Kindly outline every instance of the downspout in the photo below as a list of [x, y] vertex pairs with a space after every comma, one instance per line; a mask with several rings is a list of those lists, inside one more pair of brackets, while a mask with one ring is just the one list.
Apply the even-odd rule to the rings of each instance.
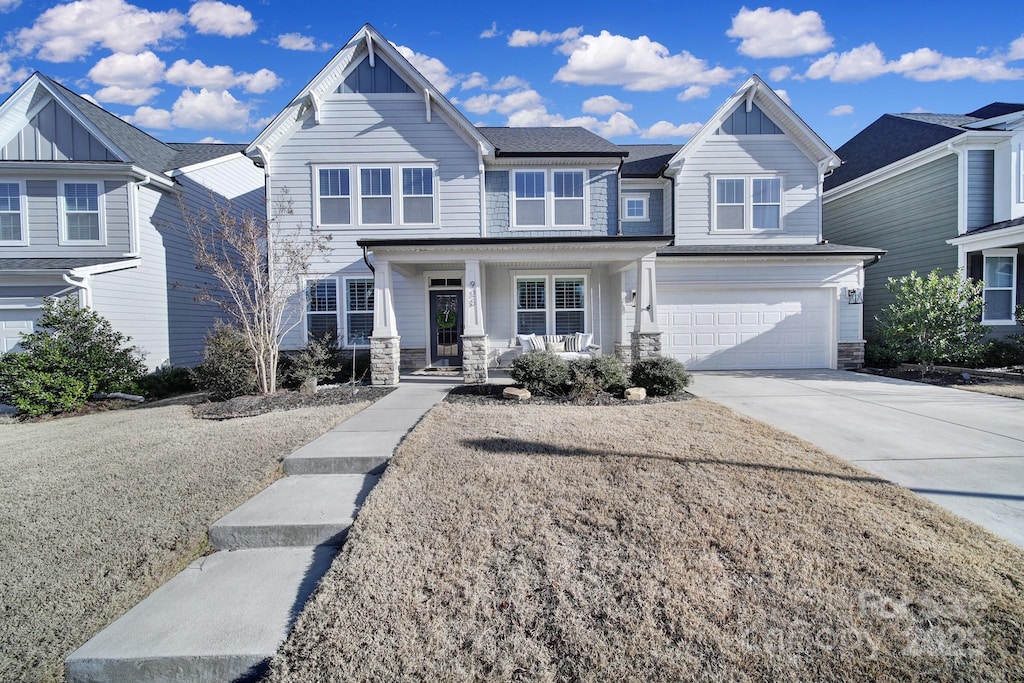
[[622, 207], [622, 183], [621, 170], [624, 164], [625, 157], [621, 157], [616, 171], [617, 183], [617, 209], [616, 213], [617, 217], [616, 236], [622, 236], [623, 232], [622, 226], [623, 222], [621, 213]]
[[965, 153], [963, 149], [959, 149], [951, 142], [946, 145], [946, 149], [957, 156], [957, 229], [958, 235], [962, 235], [966, 233], [966, 202], [967, 169], [964, 166]]
[[83, 293], [81, 300], [82, 307], [92, 309], [92, 291], [89, 282], [89, 276], [82, 276], [81, 280], [77, 281], [73, 279], [70, 273], [65, 273], [61, 276], [67, 284], [80, 289]]
[[876, 264], [880, 261], [881, 257], [881, 255], [875, 255], [870, 263], [865, 264], [861, 267], [866, 270], [868, 268]]
[[659, 177], [669, 180], [670, 184], [670, 211], [671, 221], [670, 232], [673, 238], [673, 245], [675, 242], [675, 223], [676, 219], [675, 208], [675, 181], [674, 176], [670, 176], [666, 175], [667, 166], [660, 172]]
[[371, 273], [375, 274], [375, 269], [368, 259], [367, 247], [363, 245], [362, 249], [363, 253], [363, 261], [367, 266]]
[[129, 251], [124, 255], [127, 257], [138, 257], [140, 254], [140, 233], [138, 199], [139, 188], [147, 186], [152, 182], [152, 175], [146, 174], [144, 180], [133, 183], [133, 188], [130, 199], [130, 218], [132, 225], [130, 234], [131, 240]]

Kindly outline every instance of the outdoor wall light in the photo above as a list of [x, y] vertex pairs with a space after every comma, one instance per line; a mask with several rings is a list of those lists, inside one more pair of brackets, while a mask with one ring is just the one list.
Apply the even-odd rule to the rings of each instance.
[[847, 290], [847, 299], [849, 304], [863, 304], [864, 300], [863, 293], [863, 289], [851, 288]]

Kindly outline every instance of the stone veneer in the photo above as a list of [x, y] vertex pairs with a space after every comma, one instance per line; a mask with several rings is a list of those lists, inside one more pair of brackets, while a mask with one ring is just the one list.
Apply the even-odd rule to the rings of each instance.
[[865, 341], [856, 341], [838, 342], [837, 349], [837, 367], [840, 369], [858, 369], [864, 367], [864, 357]]
[[662, 347], [661, 340], [662, 333], [658, 332], [650, 333], [643, 333], [631, 332], [631, 360], [634, 362], [640, 359], [649, 357], [660, 356]]
[[487, 335], [463, 335], [463, 357], [462, 370], [465, 384], [482, 384], [488, 382], [487, 357], [488, 350]]
[[394, 386], [399, 383], [400, 349], [400, 337], [380, 338], [371, 336], [370, 343], [370, 359], [371, 385]]
[[614, 356], [625, 365], [628, 366], [632, 363], [632, 352], [631, 345], [622, 343], [614, 342]]

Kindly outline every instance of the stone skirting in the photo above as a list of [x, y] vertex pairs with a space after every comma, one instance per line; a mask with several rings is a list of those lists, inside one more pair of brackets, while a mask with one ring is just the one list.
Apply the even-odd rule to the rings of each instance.
[[615, 342], [613, 350], [614, 356], [625, 365], [628, 366], [632, 363], [632, 352], [631, 345], [617, 342]]
[[400, 337], [385, 337], [381, 338], [371, 337], [370, 342], [370, 359], [371, 385], [394, 386], [399, 383], [400, 353]]
[[462, 370], [465, 384], [482, 384], [488, 381], [487, 359], [488, 349], [487, 335], [463, 335], [463, 357]]
[[864, 367], [864, 356], [865, 342], [862, 340], [856, 341], [837, 342], [837, 369], [858, 369]]
[[651, 332], [643, 333], [631, 332], [631, 360], [634, 362], [640, 359], [649, 357], [660, 356], [662, 347], [661, 342], [662, 332]]
[[403, 374], [423, 369], [427, 366], [427, 356], [426, 349], [422, 348], [411, 348], [401, 347], [400, 352], [400, 370]]

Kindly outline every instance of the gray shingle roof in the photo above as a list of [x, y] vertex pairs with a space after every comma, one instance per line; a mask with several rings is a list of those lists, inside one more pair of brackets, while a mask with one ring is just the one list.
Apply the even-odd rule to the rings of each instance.
[[627, 151], [629, 156], [625, 159], [622, 169], [622, 177], [656, 177], [664, 170], [672, 156], [681, 149], [681, 145], [665, 144], [644, 144], [640, 145], [619, 145], [620, 149]]
[[168, 170], [186, 167], [235, 153], [242, 153], [247, 148], [247, 144], [213, 143], [167, 143], [169, 147], [177, 151], [177, 154]]
[[773, 244], [753, 245], [680, 245], [666, 247], [658, 250], [658, 256], [798, 256], [803, 255], [810, 256], [847, 255], [880, 256], [886, 254], [885, 250], [863, 247], [826, 243], [824, 244], [782, 245]]
[[971, 235], [982, 233], [997, 232], [996, 231], [1012, 227], [1016, 227], [1024, 225], [1024, 217], [1019, 217], [1019, 218], [998, 222], [985, 226], [969, 230], [968, 230], [966, 234]]
[[495, 147], [497, 156], [543, 156], [620, 157], [627, 153], [618, 146], [599, 136], [581, 127], [477, 127], [478, 131], [486, 137]]
[[78, 268], [130, 260], [124, 257], [69, 257], [67, 258], [0, 258], [0, 271], [21, 270], [43, 270], [66, 271]]
[[1020, 111], [1024, 111], [1024, 103], [1014, 103], [994, 102], [979, 109], [973, 112], [969, 112], [967, 116], [975, 117], [981, 119], [989, 119]]
[[978, 122], [979, 118], [967, 115], [930, 113], [901, 113], [893, 115], [902, 118], [956, 128], [960, 128], [968, 124]]

